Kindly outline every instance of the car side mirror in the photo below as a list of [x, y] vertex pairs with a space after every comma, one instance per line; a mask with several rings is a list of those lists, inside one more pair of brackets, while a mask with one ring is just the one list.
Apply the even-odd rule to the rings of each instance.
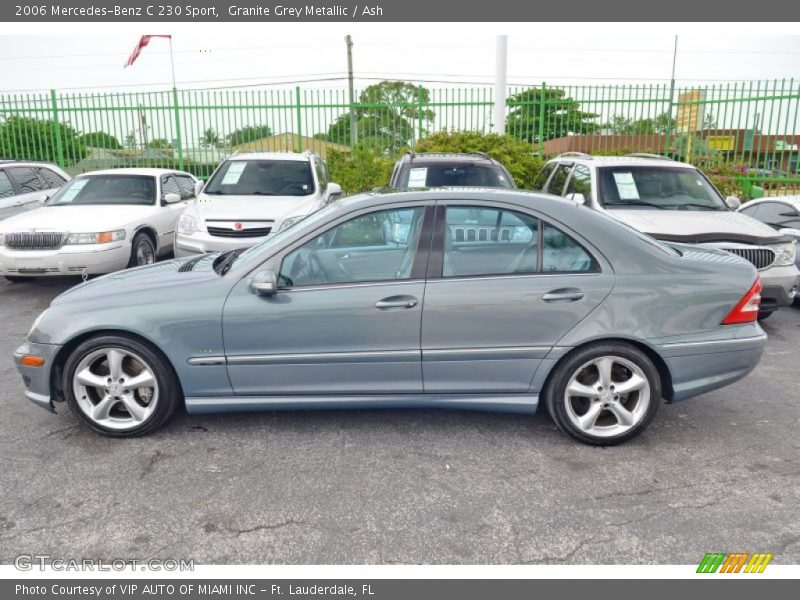
[[181, 201], [182, 199], [180, 195], [175, 193], [168, 193], [163, 195], [163, 204], [173, 204]]
[[725, 198], [725, 204], [732, 210], [737, 210], [741, 205], [740, 199], [736, 196], [729, 196]]
[[340, 185], [336, 183], [330, 182], [327, 187], [328, 201], [333, 201], [340, 197], [342, 193], [342, 189]]
[[278, 289], [278, 285], [276, 273], [270, 269], [256, 272], [250, 282], [250, 288], [256, 295], [265, 296], [274, 295]]
[[204, 186], [204, 182], [200, 181], [199, 181], [195, 183], [194, 188], [194, 196], [197, 197], [201, 193]]
[[778, 233], [792, 237], [797, 241], [800, 241], [800, 229], [792, 228], [780, 228]]
[[571, 193], [566, 196], [566, 198], [574, 203], [579, 206], [585, 205], [586, 201], [584, 194], [580, 193]]

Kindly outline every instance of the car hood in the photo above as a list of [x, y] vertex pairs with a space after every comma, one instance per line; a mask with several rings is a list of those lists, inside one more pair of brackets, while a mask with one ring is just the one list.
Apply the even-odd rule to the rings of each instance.
[[149, 303], [159, 298], [159, 291], [204, 280], [217, 280], [221, 278], [213, 269], [213, 263], [218, 254], [213, 253], [194, 257], [174, 259], [134, 268], [119, 271], [84, 282], [67, 290], [55, 298], [51, 304], [56, 305], [68, 302], [79, 302], [101, 298], [110, 298], [114, 296], [124, 296], [128, 298], [134, 293], [149, 299]]
[[92, 232], [107, 231], [124, 228], [128, 224], [139, 221], [152, 213], [155, 207], [128, 205], [123, 206], [101, 205], [85, 205], [81, 206], [64, 206], [42, 207], [10, 217], [0, 222], [0, 232], [7, 232], [29, 231], [35, 229], [39, 231]]
[[744, 214], [732, 211], [678, 210], [636, 210], [608, 209], [608, 214], [649, 235], [660, 240], [688, 243], [699, 243], [721, 241], [728, 241], [759, 244], [776, 243], [790, 239], [778, 233], [772, 228]]
[[287, 217], [307, 214], [318, 208], [319, 199], [316, 195], [304, 196], [249, 196], [227, 195], [210, 195], [202, 194], [190, 210], [195, 210], [198, 217], [204, 221], [217, 220], [229, 221], [234, 220], [262, 220], [279, 221]]

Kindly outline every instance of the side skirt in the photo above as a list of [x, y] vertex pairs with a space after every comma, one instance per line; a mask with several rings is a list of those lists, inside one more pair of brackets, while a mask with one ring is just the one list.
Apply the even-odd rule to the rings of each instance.
[[231, 412], [321, 409], [325, 410], [336, 409], [417, 408], [437, 408], [532, 414], [536, 412], [538, 404], [538, 394], [493, 395], [489, 394], [402, 394], [398, 395], [289, 396], [239, 396], [217, 397], [187, 397], [185, 401], [187, 410], [190, 414], [205, 414]]

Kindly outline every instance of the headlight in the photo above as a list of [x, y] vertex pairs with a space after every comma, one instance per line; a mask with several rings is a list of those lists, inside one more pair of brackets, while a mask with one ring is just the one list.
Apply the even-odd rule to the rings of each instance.
[[291, 217], [284, 220], [281, 225], [278, 231], [282, 231], [292, 226], [298, 222], [304, 219], [306, 215], [301, 215], [299, 216]]
[[180, 218], [177, 227], [178, 234], [191, 235], [196, 232], [200, 231], [197, 218], [187, 213], [183, 213]]
[[103, 232], [81, 233], [73, 233], [69, 235], [66, 243], [67, 245], [90, 244], [102, 244], [125, 240], [126, 234], [125, 229], [123, 229], [121, 230]]
[[30, 328], [28, 333], [26, 339], [30, 337], [37, 327], [49, 309], [46, 309], [40, 313], [34, 321]]
[[796, 247], [794, 242], [777, 244], [770, 247], [776, 253], [775, 266], [786, 266], [795, 264], [796, 252]]

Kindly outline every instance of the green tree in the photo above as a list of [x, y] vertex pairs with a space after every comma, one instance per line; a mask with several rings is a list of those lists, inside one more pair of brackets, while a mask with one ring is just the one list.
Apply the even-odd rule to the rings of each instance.
[[137, 138], [134, 132], [129, 132], [125, 137], [123, 141], [125, 148], [130, 149], [135, 149], [138, 144]]
[[621, 115], [616, 115], [607, 123], [601, 127], [615, 134], [664, 134], [676, 130], [676, 121], [666, 112], [660, 114], [653, 118], [643, 118], [635, 120]]
[[505, 131], [516, 138], [529, 142], [536, 142], [563, 137], [571, 133], [581, 134], [594, 133], [599, 127], [595, 121], [599, 115], [581, 110], [579, 102], [567, 96], [565, 89], [553, 88], [540, 88], [532, 87], [507, 99], [509, 110], [506, 120]]
[[172, 149], [171, 143], [167, 140], [163, 138], [158, 138], [148, 142], [145, 146], [147, 148], [152, 149], [167, 150]]
[[259, 125], [257, 126], [244, 126], [234, 131], [227, 136], [227, 141], [229, 146], [235, 146], [272, 136], [273, 134], [271, 128], [267, 125]]
[[376, 150], [359, 144], [351, 153], [342, 153], [332, 149], [327, 152], [327, 161], [332, 180], [338, 183], [346, 193], [357, 193], [388, 185], [389, 180], [394, 163], [394, 158], [386, 156]]
[[117, 150], [122, 148], [122, 146], [118, 139], [114, 136], [105, 132], [99, 131], [81, 135], [78, 139], [84, 146], [98, 148]]
[[204, 132], [202, 136], [199, 140], [202, 147], [218, 147], [220, 144], [220, 136], [214, 129], [209, 127]]
[[420, 120], [423, 124], [423, 134], [435, 117], [434, 110], [424, 107], [430, 103], [430, 90], [407, 82], [384, 81], [367, 87], [359, 96], [358, 101], [352, 112], [345, 113], [335, 120], [328, 129], [325, 140], [349, 146], [355, 145], [351, 133], [351, 114], [355, 116], [357, 143], [362, 147], [374, 149], [386, 155], [394, 154], [412, 143], [416, 136]]
[[78, 132], [69, 125], [62, 123], [57, 124], [53, 121], [19, 116], [9, 116], [0, 121], [0, 156], [6, 157], [53, 162], [58, 162], [57, 133], [60, 138], [62, 155], [67, 163], [71, 164], [79, 161], [87, 155], [87, 149], [81, 141]]

